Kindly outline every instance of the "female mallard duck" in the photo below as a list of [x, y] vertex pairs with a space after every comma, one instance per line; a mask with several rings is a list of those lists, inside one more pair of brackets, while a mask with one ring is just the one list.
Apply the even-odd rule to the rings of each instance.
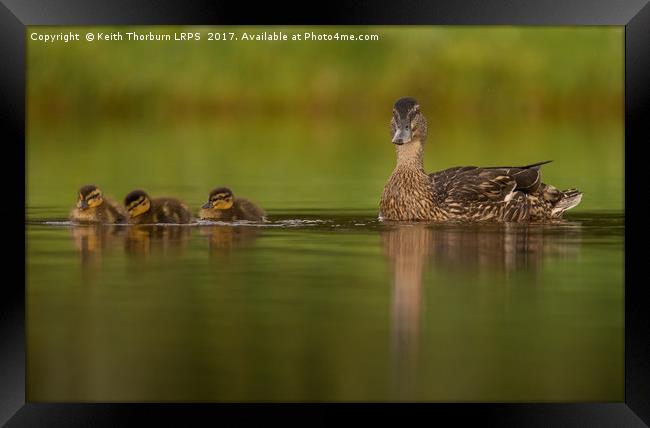
[[129, 215], [129, 222], [133, 224], [152, 224], [163, 223], [182, 224], [189, 223], [191, 219], [191, 212], [185, 204], [177, 199], [171, 198], [161, 198], [151, 199], [143, 190], [135, 190], [128, 194], [125, 198], [124, 204]]
[[208, 201], [204, 204], [199, 212], [199, 218], [203, 219], [227, 221], [245, 220], [254, 221], [264, 221], [266, 215], [265, 211], [247, 199], [241, 198], [235, 198], [231, 190], [224, 187], [219, 187], [210, 192]]
[[392, 142], [396, 145], [397, 164], [383, 191], [380, 203], [379, 218], [387, 220], [410, 221], [416, 220], [435, 221], [457, 220], [464, 221], [541, 221], [561, 218], [563, 212], [576, 206], [581, 201], [582, 193], [574, 189], [561, 191], [540, 181], [540, 166], [551, 161], [518, 167], [456, 167], [429, 174], [423, 170], [423, 147], [427, 134], [427, 123], [416, 100], [408, 97], [399, 99], [394, 105], [391, 123]]
[[69, 217], [71, 221], [83, 223], [122, 223], [126, 221], [126, 215], [120, 206], [114, 202], [103, 197], [103, 193], [96, 185], [84, 185], [79, 191], [76, 207], [72, 209]]

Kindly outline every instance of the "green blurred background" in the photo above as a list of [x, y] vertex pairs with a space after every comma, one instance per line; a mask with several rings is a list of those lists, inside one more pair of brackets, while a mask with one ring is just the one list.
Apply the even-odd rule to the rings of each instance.
[[[376, 210], [383, 185], [394, 167], [394, 147], [390, 144], [389, 125], [392, 103], [401, 96], [416, 96], [431, 126], [425, 158], [425, 169], [432, 171], [458, 165], [516, 165], [551, 159], [556, 162], [544, 167], [544, 180], [561, 188], [578, 187], [586, 194], [577, 210], [623, 210], [623, 27], [386, 27], [267, 27], [267, 31], [379, 34], [379, 41], [280, 42], [207, 41], [207, 31], [261, 32], [261, 27], [29, 27], [27, 31], [28, 58], [27, 189], [28, 217], [65, 215], [81, 185], [93, 182], [120, 201], [133, 188], [143, 188], [153, 195], [177, 195], [197, 208], [213, 187], [227, 185], [240, 195], [252, 198], [274, 213], [299, 209]], [[203, 32], [199, 42], [84, 41], [85, 31], [174, 33], [182, 31]], [[80, 32], [81, 42], [45, 44], [30, 40], [31, 33]]]
[[[153, 229], [92, 227], [31, 223], [27, 224], [27, 369], [29, 401], [335, 401], [339, 400], [536, 401], [621, 401], [624, 396], [623, 275], [623, 27], [351, 27], [267, 28], [274, 31], [379, 34], [379, 42], [256, 42], [207, 40], [207, 31], [260, 32], [262, 28], [132, 27], [28, 27], [27, 219], [48, 220], [66, 217], [82, 184], [95, 183], [118, 200], [138, 186], [155, 195], [177, 195], [198, 209], [212, 187], [224, 185], [260, 204], [270, 212], [270, 227], [210, 226]], [[553, 159], [544, 169], [544, 180], [561, 188], [577, 187], [585, 192], [582, 202], [561, 225], [438, 225], [393, 227], [376, 221], [379, 196], [396, 162], [389, 127], [393, 101], [406, 94], [417, 98], [431, 126], [424, 167], [429, 171], [460, 165], [524, 164]], [[202, 31], [200, 42], [86, 42], [85, 32], [134, 31], [140, 32]], [[80, 42], [46, 44], [29, 40], [32, 33], [80, 32]]]

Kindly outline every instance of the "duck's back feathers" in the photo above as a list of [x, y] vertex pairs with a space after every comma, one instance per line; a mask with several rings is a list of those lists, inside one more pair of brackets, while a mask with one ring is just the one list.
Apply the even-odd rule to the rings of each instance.
[[461, 219], [473, 221], [520, 221], [527, 218], [529, 214], [529, 207], [527, 203], [525, 194], [516, 190], [518, 184], [515, 178], [509, 175], [505, 175], [501, 169], [487, 169], [476, 167], [457, 167], [441, 171], [430, 175], [437, 204], [445, 208], [451, 219]]
[[430, 174], [434, 188], [434, 193], [439, 202], [446, 203], [461, 203], [465, 204], [477, 202], [497, 202], [506, 200], [517, 187], [517, 182], [513, 177], [503, 174], [500, 170], [492, 169], [487, 169], [471, 166], [469, 167], [457, 167]]
[[552, 162], [551, 160], [528, 165], [516, 167], [486, 167], [482, 168], [496, 171], [502, 174], [514, 178], [517, 183], [516, 190], [528, 193], [533, 193], [539, 189], [541, 182], [541, 174], [540, 169], [542, 165]]
[[576, 206], [581, 201], [582, 193], [574, 189], [562, 191], [541, 181], [540, 166], [552, 161], [547, 161], [518, 167], [457, 167], [430, 174], [436, 202], [445, 207], [452, 217], [483, 221], [492, 219], [506, 221], [544, 220], [550, 218], [560, 218], [563, 212]]
[[[430, 174], [433, 181], [447, 182], [451, 183], [458, 182], [462, 183], [466, 179], [471, 191], [471, 184], [476, 185], [479, 197], [482, 192], [481, 188], [488, 189], [492, 194], [491, 200], [498, 197], [502, 193], [495, 192], [500, 188], [510, 189], [506, 194], [510, 193], [511, 180], [515, 182], [514, 190], [523, 192], [529, 194], [538, 190], [541, 184], [541, 174], [540, 169], [541, 165], [546, 164], [553, 161], [545, 161], [529, 165], [516, 167], [456, 167]], [[493, 183], [496, 179], [497, 183]]]

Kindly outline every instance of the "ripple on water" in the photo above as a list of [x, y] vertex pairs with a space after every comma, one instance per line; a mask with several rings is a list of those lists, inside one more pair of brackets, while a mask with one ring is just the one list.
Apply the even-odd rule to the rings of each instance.
[[[286, 219], [274, 221], [259, 222], [243, 220], [229, 222], [225, 221], [202, 220], [198, 219], [188, 224], [178, 224], [160, 223], [148, 224], [146, 225], [177, 227], [215, 226], [236, 226], [259, 227], [297, 227], [323, 225], [323, 224], [332, 223], [332, 220], [312, 219]], [[66, 227], [73, 226], [83, 226], [96, 225], [91, 223], [77, 223], [70, 221], [44, 220], [40, 221], [27, 222], [30, 224], [36, 224], [52, 226], [62, 226]], [[107, 224], [105, 225], [127, 227], [132, 225], [121, 223]]]

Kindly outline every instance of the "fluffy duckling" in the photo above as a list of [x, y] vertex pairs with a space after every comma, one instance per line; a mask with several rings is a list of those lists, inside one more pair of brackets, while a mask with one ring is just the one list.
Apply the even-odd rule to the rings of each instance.
[[143, 190], [134, 190], [125, 197], [124, 203], [129, 216], [129, 223], [136, 224], [154, 224], [161, 223], [184, 224], [189, 223], [191, 219], [191, 213], [187, 205], [177, 199], [171, 198], [161, 198], [151, 199]]
[[122, 208], [114, 202], [103, 197], [103, 193], [96, 185], [84, 185], [79, 191], [76, 207], [72, 209], [69, 217], [71, 221], [82, 223], [124, 223], [127, 218]]
[[235, 198], [231, 190], [225, 187], [220, 187], [211, 191], [208, 201], [204, 204], [199, 212], [199, 218], [203, 219], [227, 221], [245, 220], [254, 221], [264, 221], [266, 215], [265, 211], [247, 199], [241, 198]]

